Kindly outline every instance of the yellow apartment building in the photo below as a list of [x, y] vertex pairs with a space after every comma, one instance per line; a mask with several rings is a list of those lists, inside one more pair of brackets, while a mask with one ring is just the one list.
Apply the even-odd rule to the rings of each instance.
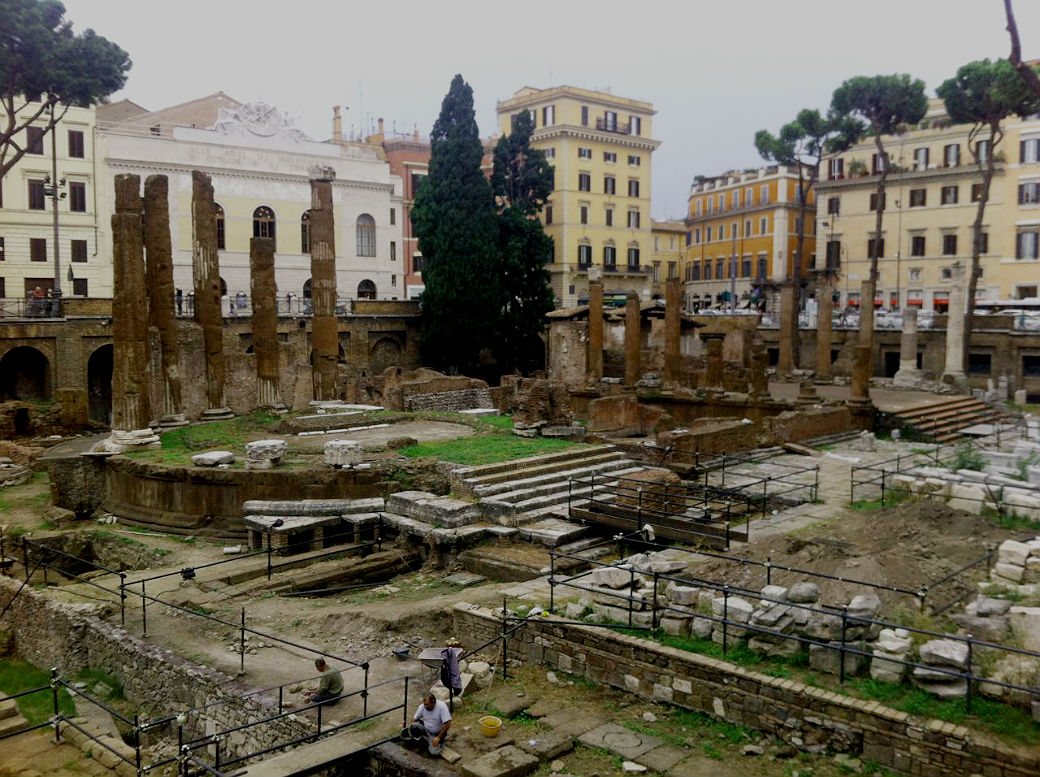
[[[768, 288], [791, 277], [796, 259], [799, 219], [798, 170], [783, 165], [747, 171], [733, 171], [711, 178], [699, 177], [691, 187], [687, 228], [690, 234], [684, 273], [688, 309], [708, 307], [728, 302], [735, 292], [738, 306], [746, 306]], [[807, 224], [801, 268], [804, 279], [815, 263], [815, 192], [809, 191], [806, 216]]]
[[[890, 166], [880, 247], [879, 276], [874, 306], [897, 310], [910, 305], [927, 311], [946, 312], [950, 289], [950, 267], [956, 260], [968, 265], [972, 254], [972, 231], [983, 177], [968, 144], [970, 125], [951, 125], [941, 100], [932, 100], [923, 121], [903, 134], [884, 138]], [[1013, 119], [1005, 123], [1005, 137], [996, 150], [997, 171], [992, 183], [983, 225], [982, 275], [978, 283], [977, 300], [1016, 299], [1036, 296], [1040, 277], [1040, 122], [1033, 116], [1026, 120]], [[817, 228], [827, 247], [825, 254], [841, 265], [837, 288], [845, 305], [860, 307], [860, 282], [868, 277], [870, 250], [875, 237], [876, 186], [879, 161], [872, 137], [824, 162], [817, 190], [820, 204]]]
[[665, 293], [665, 283], [667, 279], [675, 277], [682, 278], [684, 256], [686, 244], [687, 228], [684, 221], [661, 221], [653, 220], [651, 224], [653, 247], [651, 272], [653, 297], [663, 297]]
[[555, 170], [554, 189], [542, 215], [547, 232], [554, 240], [554, 256], [548, 267], [557, 307], [570, 307], [587, 300], [589, 267], [602, 267], [605, 294], [619, 298], [631, 290], [648, 300], [653, 292], [653, 237], [650, 211], [652, 153], [660, 144], [652, 138], [653, 107], [650, 103], [617, 97], [607, 92], [564, 86], [547, 89], [524, 88], [497, 104], [500, 133], [509, 134], [514, 116], [528, 110], [535, 124], [531, 145], [544, 151]]
[[[0, 297], [11, 314], [19, 313], [17, 306], [38, 286], [45, 291], [54, 289], [56, 279], [63, 296], [97, 296], [99, 291], [112, 293], [101, 284], [103, 273], [95, 227], [96, 203], [95, 184], [98, 174], [94, 149], [95, 112], [93, 108], [69, 108], [57, 125], [53, 137], [46, 129], [51, 116], [46, 112], [15, 140], [29, 152], [0, 180]], [[58, 207], [58, 266], [55, 265], [54, 196], [56, 192]], [[39, 103], [30, 103], [26, 110], [39, 109]], [[55, 166], [57, 170], [57, 187], [52, 186]], [[57, 105], [57, 114], [60, 118], [65, 107]]]

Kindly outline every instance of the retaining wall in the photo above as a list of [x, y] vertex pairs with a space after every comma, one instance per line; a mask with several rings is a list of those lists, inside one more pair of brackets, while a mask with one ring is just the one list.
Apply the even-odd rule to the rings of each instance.
[[[1040, 748], [1026, 749], [1003, 745], [980, 732], [937, 720], [919, 719], [872, 701], [864, 701], [786, 679], [772, 677], [719, 660], [597, 627], [556, 624], [550, 619], [532, 622], [508, 640], [508, 653], [655, 700], [670, 703], [771, 734], [799, 748], [814, 751], [829, 750], [852, 753], [892, 769], [927, 777], [945, 777], [951, 774], [981, 774], [987, 777], [1026, 777], [1040, 773]], [[501, 632], [501, 619], [494, 611], [461, 602], [453, 610], [453, 630], [471, 645], [482, 644]]]

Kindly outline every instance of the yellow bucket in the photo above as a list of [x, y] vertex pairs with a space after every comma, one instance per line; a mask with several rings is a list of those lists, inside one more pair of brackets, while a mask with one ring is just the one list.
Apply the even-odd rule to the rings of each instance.
[[482, 734], [486, 737], [495, 737], [499, 732], [502, 725], [502, 720], [495, 716], [487, 715], [482, 717], [478, 721]]

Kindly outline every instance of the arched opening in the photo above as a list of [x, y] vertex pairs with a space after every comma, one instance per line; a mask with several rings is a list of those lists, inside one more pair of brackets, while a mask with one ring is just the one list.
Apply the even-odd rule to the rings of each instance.
[[9, 400], [25, 400], [46, 399], [51, 396], [50, 375], [50, 365], [45, 355], [35, 348], [27, 346], [19, 346], [8, 351], [0, 361], [0, 399]]
[[385, 337], [379, 339], [373, 346], [371, 351], [370, 360], [373, 370], [377, 374], [381, 373], [388, 368], [400, 365], [401, 361], [401, 348], [398, 342], [391, 338]]
[[221, 276], [220, 281], [220, 296], [223, 297], [227, 295], [227, 283]]
[[303, 285], [302, 291], [302, 295], [304, 299], [312, 299], [312, 279], [307, 279]]
[[216, 204], [214, 206], [216, 223], [217, 243], [218, 250], [226, 250], [225, 223], [225, 212], [221, 205]]
[[253, 217], [253, 237], [259, 237], [275, 239], [276, 231], [275, 214], [272, 208], [268, 206], [260, 206], [254, 210]]
[[358, 256], [376, 257], [376, 237], [375, 220], [370, 214], [361, 214], [356, 221], [356, 247]]
[[376, 299], [377, 293], [375, 283], [367, 279], [359, 283], [357, 291], [357, 299]]
[[98, 347], [89, 357], [87, 367], [88, 397], [88, 416], [89, 420], [108, 425], [111, 421], [113, 358], [113, 346], [109, 344]]
[[311, 250], [311, 235], [310, 210], [303, 212], [301, 219], [301, 253], [305, 254], [309, 254]]

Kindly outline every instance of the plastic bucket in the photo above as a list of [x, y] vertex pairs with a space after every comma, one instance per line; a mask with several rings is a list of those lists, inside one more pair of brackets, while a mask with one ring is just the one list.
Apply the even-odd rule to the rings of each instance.
[[478, 721], [482, 734], [486, 737], [495, 737], [499, 732], [502, 725], [502, 720], [495, 716], [487, 715], [482, 717]]

